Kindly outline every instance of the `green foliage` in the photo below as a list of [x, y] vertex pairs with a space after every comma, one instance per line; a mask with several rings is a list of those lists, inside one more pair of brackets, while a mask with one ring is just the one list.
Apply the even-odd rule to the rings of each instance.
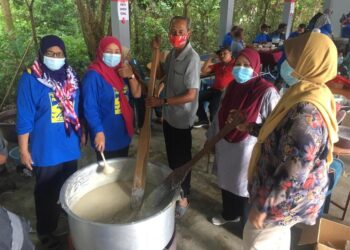
[[[187, 13], [192, 22], [192, 34], [191, 39], [193, 47], [200, 53], [211, 53], [218, 47], [220, 4], [220, 0], [130, 0], [131, 20], [131, 50], [134, 58], [145, 64], [150, 61], [151, 56], [150, 41], [157, 33], [163, 38], [162, 49], [169, 50], [168, 35], [169, 22], [172, 16]], [[39, 37], [49, 34], [55, 34], [61, 37], [65, 42], [67, 50], [68, 60], [82, 78], [89, 62], [88, 53], [81, 29], [75, 0], [34, 0], [34, 16], [37, 33]], [[0, 96], [4, 96], [9, 83], [13, 77], [28, 44], [32, 38], [29, 12], [24, 0], [9, 0], [15, 29], [15, 38], [4, 32], [4, 21], [0, 11]], [[283, 0], [236, 0], [233, 23], [241, 25], [245, 31], [245, 40], [248, 44], [258, 32], [260, 24], [265, 22], [272, 26], [272, 30], [276, 28], [281, 19], [284, 4]], [[306, 23], [321, 7], [324, 0], [305, 0], [296, 2], [296, 15], [294, 23], [294, 28], [301, 22]], [[31, 65], [36, 56], [36, 51], [32, 46], [25, 60], [21, 71]], [[13, 103], [15, 96], [15, 86], [7, 103]], [[98, 1], [91, 0], [91, 4], [97, 6]], [[107, 14], [108, 21], [111, 16]]]
[[[67, 57], [69, 62], [77, 72], [80, 77], [82, 77], [89, 63], [86, 46], [81, 32], [76, 7], [73, 0], [53, 0], [49, 1], [41, 0], [35, 0], [34, 5], [34, 15], [37, 33], [39, 38], [49, 34], [54, 34], [60, 36], [65, 42], [67, 53]], [[12, 14], [15, 28], [15, 39], [13, 39], [4, 32], [2, 18], [0, 18], [0, 74], [0, 96], [4, 96], [7, 89], [20, 63], [22, 57], [27, 46], [32, 39], [31, 31], [31, 27], [29, 19], [29, 13], [24, 0], [14, 0], [10, 1]], [[6, 100], [6, 104], [13, 104], [15, 100], [16, 86], [18, 80], [25, 69], [31, 65], [37, 56], [37, 52], [32, 45], [20, 71], [20, 73], [15, 80], [15, 84], [12, 88], [10, 98]]]

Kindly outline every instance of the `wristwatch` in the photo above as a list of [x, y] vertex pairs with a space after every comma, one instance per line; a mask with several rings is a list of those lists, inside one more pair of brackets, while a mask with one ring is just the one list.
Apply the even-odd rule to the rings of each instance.
[[135, 75], [133, 74], [129, 77], [128, 78], [129, 80], [134, 79], [135, 79]]
[[164, 104], [162, 105], [168, 106], [169, 104], [167, 98], [162, 99], [164, 100]]

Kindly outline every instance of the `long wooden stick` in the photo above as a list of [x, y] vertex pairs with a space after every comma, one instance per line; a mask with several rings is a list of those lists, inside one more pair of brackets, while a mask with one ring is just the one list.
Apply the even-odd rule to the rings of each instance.
[[[148, 157], [150, 141], [151, 133], [150, 125], [151, 121], [152, 108], [146, 107], [144, 122], [142, 127], [140, 131], [138, 147], [134, 176], [132, 192], [131, 201], [131, 205], [133, 209], [137, 209], [141, 206], [144, 194]], [[150, 76], [150, 80], [148, 84], [148, 97], [153, 97], [154, 93], [154, 89], [156, 81], [156, 77], [157, 69], [159, 64], [160, 52], [159, 48], [153, 48], [151, 69]]]
[[[133, 210], [128, 216], [123, 218], [122, 222], [126, 222], [137, 221], [143, 218], [146, 218], [150, 216], [159, 211], [169, 204], [170, 200], [173, 199], [174, 193], [175, 190], [180, 188], [181, 184], [195, 164], [215, 146], [215, 144], [223, 138], [238, 125], [242, 123], [245, 119], [243, 115], [239, 115], [231, 122], [227, 124], [213, 137], [209, 140], [207, 142], [201, 150], [189, 161], [180, 167], [176, 169], [170, 174], [166, 178], [166, 179], [151, 192], [141, 205], [143, 206], [138, 210]], [[117, 219], [120, 221], [120, 218]]]
[[6, 93], [0, 106], [0, 111], [1, 111], [6, 100], [8, 96], [9, 95], [16, 78], [22, 66], [27, 55], [29, 51], [29, 49], [33, 42], [33, 40], [31, 39], [27, 46], [27, 47], [21, 59], [20, 64], [19, 64], [15, 73], [9, 85]]
[[169, 197], [171, 197], [173, 190], [180, 188], [181, 183], [183, 182], [187, 175], [195, 164], [214, 147], [216, 143], [226, 136], [229, 132], [236, 128], [236, 126], [240, 124], [245, 120], [244, 116], [240, 114], [241, 115], [236, 116], [232, 122], [225, 125], [215, 136], [210, 139], [198, 153], [194, 155], [192, 159], [180, 167], [175, 170], [158, 186], [153, 190], [145, 200], [142, 205], [138, 215], [139, 218], [144, 217], [150, 215], [153, 211], [157, 211], [158, 209], [162, 209], [164, 205], [164, 201], [169, 201]]

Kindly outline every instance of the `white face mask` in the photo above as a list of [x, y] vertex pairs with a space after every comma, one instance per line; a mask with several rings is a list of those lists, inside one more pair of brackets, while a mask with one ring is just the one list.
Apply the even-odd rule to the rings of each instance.
[[44, 56], [43, 58], [43, 62], [50, 70], [54, 71], [58, 70], [63, 67], [63, 66], [65, 63], [65, 58], [59, 58]]
[[121, 58], [121, 54], [104, 53], [103, 54], [103, 60], [106, 65], [110, 67], [115, 67], [120, 64]]

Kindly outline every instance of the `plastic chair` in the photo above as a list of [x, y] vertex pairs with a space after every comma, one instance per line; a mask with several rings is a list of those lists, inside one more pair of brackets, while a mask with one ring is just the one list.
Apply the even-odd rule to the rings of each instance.
[[344, 165], [343, 161], [337, 158], [335, 158], [331, 164], [330, 167], [331, 172], [328, 174], [333, 176], [333, 183], [330, 184], [332, 184], [329, 188], [327, 195], [330, 195], [335, 187], [339, 181], [341, 176], [342, 176], [344, 169]]
[[[341, 160], [336, 158], [337, 159], [334, 159], [330, 167], [332, 169], [334, 169], [334, 183], [333, 187], [329, 190], [327, 194], [332, 192], [334, 187], [339, 181], [340, 178], [343, 173], [344, 168], [344, 164]], [[347, 197], [347, 199], [344, 206], [339, 205], [337, 202], [331, 200], [330, 203], [331, 203], [343, 211], [343, 213], [341, 219], [342, 220], [344, 220], [350, 201], [350, 190]]]
[[335, 158], [330, 166], [330, 168], [331, 172], [329, 173], [330, 181], [330, 186], [327, 195], [325, 203], [325, 210], [326, 214], [328, 212], [328, 208], [330, 203], [334, 205], [343, 211], [342, 215], [341, 220], [344, 220], [350, 200], [350, 191], [348, 194], [347, 200], [345, 204], [345, 206], [342, 206], [337, 203], [336, 202], [331, 200], [331, 196], [332, 192], [339, 181], [341, 176], [342, 176], [344, 169], [344, 162], [337, 158]]

